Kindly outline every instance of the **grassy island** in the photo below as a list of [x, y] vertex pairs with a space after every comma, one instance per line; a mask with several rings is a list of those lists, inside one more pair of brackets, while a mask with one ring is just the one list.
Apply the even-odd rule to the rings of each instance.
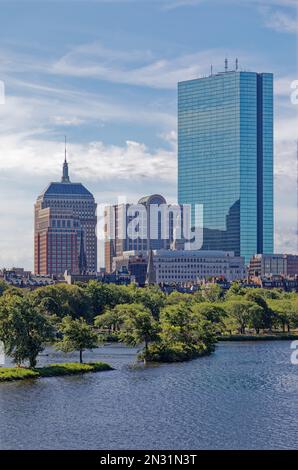
[[65, 376], [81, 374], [89, 372], [96, 372], [114, 370], [111, 366], [105, 363], [99, 362], [94, 363], [86, 363], [82, 364], [78, 363], [72, 363], [50, 364], [46, 366], [42, 367], [33, 368], [17, 367], [10, 367], [0, 368], [0, 382], [30, 379], [38, 378], [43, 377], [50, 377]]

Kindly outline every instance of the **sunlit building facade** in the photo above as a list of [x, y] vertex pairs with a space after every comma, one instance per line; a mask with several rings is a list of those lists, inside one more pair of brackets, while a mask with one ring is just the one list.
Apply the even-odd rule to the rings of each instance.
[[178, 204], [191, 204], [193, 212], [196, 204], [203, 204], [203, 250], [233, 250], [236, 256], [244, 256], [247, 263], [255, 253], [273, 253], [273, 75], [269, 73], [244, 72], [236, 70], [178, 83]]
[[61, 182], [52, 182], [38, 198], [35, 207], [35, 248], [34, 252], [35, 258], [35, 274], [60, 276], [67, 271], [73, 274], [96, 272], [97, 266], [96, 205], [93, 195], [80, 183], [72, 183], [69, 178], [66, 158], [63, 167], [63, 174]]

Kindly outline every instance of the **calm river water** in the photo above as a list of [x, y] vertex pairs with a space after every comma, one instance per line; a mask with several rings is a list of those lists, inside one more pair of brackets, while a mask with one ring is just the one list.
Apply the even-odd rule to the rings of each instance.
[[[288, 341], [268, 342], [238, 342], [220, 343], [213, 355], [186, 363], [143, 367], [135, 364], [136, 350], [127, 348], [120, 345], [106, 346], [85, 354], [85, 359], [106, 361], [115, 367], [115, 371], [72, 377], [53, 378], [0, 384], [0, 449], [7, 449], [255, 449], [296, 449], [298, 441], [298, 367], [290, 364], [291, 349]], [[77, 354], [64, 356], [54, 351], [47, 351], [49, 355], [41, 357], [39, 363], [77, 360]]]

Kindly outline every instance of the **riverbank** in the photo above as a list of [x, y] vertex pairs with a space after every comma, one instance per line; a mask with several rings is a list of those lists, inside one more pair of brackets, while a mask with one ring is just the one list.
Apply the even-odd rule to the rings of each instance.
[[255, 334], [251, 334], [241, 335], [242, 334], [223, 335], [218, 337], [218, 341], [272, 341], [289, 340], [293, 341], [294, 340], [298, 340], [298, 334], [282, 333], [277, 333], [275, 334], [263, 334], [259, 335]]
[[94, 372], [108, 371], [113, 369], [110, 365], [102, 362], [98, 362], [94, 363], [72, 363], [50, 364], [48, 366], [40, 367], [32, 369], [23, 367], [10, 367], [0, 368], [0, 382], [12, 381], [19, 380], [32, 379], [46, 377], [51, 377], [75, 375], [80, 374]]

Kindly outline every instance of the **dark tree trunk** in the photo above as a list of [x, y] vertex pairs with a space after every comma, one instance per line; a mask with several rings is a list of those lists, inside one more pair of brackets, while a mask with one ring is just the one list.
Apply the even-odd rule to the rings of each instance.
[[30, 369], [31, 368], [35, 368], [37, 362], [35, 357], [31, 357], [29, 360]]
[[79, 354], [80, 352], [80, 362], [82, 365], [83, 361], [83, 350], [80, 349]]

